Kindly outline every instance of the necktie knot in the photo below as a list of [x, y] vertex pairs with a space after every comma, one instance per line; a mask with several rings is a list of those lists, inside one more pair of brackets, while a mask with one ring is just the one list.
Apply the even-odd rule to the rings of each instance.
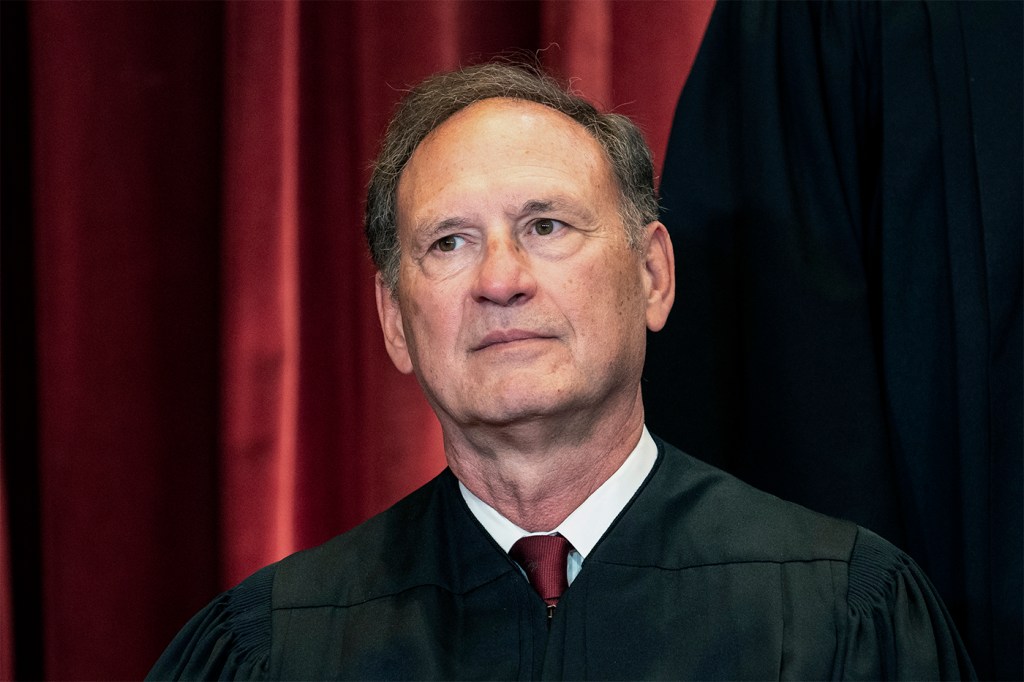
[[561, 534], [523, 537], [514, 544], [509, 553], [510, 557], [523, 568], [531, 585], [543, 600], [550, 606], [554, 606], [568, 586], [567, 575], [567, 558], [573, 546]]

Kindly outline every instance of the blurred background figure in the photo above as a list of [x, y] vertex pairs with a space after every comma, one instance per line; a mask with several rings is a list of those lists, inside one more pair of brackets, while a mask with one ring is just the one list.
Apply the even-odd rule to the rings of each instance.
[[722, 3], [717, 7], [676, 113], [661, 184], [665, 221], [676, 247], [677, 301], [665, 331], [651, 336], [645, 387], [649, 427], [667, 440], [779, 496], [868, 526], [907, 550], [929, 574], [956, 620], [981, 679], [1020, 679], [1022, 672], [1022, 240], [1022, 5], [1018, 3], [786, 3]]

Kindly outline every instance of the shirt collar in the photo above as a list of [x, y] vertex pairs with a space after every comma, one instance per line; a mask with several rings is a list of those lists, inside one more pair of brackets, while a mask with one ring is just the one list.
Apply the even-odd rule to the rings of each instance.
[[645, 425], [637, 445], [619, 468], [557, 527], [547, 532], [530, 533], [508, 520], [492, 507], [480, 499], [460, 482], [459, 487], [469, 509], [500, 547], [507, 553], [519, 538], [530, 535], [542, 535], [558, 533], [567, 538], [577, 552], [585, 559], [618, 515], [637, 491], [652, 469], [657, 458], [657, 447]]

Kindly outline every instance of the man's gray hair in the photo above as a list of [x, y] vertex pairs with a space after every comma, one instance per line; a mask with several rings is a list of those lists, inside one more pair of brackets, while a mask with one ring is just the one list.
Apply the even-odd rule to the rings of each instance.
[[391, 293], [397, 290], [400, 254], [397, 220], [397, 192], [401, 174], [418, 145], [435, 129], [457, 112], [478, 101], [494, 98], [512, 98], [541, 104], [567, 115], [585, 128], [602, 147], [609, 161], [620, 191], [620, 216], [625, 226], [628, 243], [638, 251], [642, 246], [645, 226], [658, 218], [658, 209], [651, 152], [637, 126], [625, 116], [602, 112], [532, 65], [491, 62], [429, 77], [411, 91], [402, 101], [388, 126], [369, 184], [365, 218], [365, 231], [374, 262]]

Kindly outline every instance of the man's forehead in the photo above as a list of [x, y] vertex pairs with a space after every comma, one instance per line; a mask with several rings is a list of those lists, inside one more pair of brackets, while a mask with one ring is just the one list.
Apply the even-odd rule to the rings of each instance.
[[[410, 164], [416, 156], [423, 156], [425, 149], [433, 153], [444, 149], [449, 145], [459, 146], [465, 144], [468, 137], [473, 136], [483, 139], [497, 139], [517, 133], [542, 132], [576, 142], [585, 141], [596, 146], [596, 141], [582, 125], [567, 115], [549, 106], [532, 101], [510, 98], [488, 98], [471, 104], [455, 113], [430, 132], [416, 147], [410, 157]], [[509, 125], [512, 121], [519, 125]]]
[[[583, 184], [593, 188], [612, 180], [611, 166], [602, 147], [582, 125], [547, 105], [525, 100], [495, 97], [474, 102], [437, 127], [419, 145], [399, 177], [396, 198], [399, 223], [410, 227], [411, 211], [416, 206], [416, 224], [450, 219], [448, 215], [438, 215], [430, 206], [438, 192], [450, 198], [460, 196], [454, 187], [472, 187], [466, 178], [495, 177], [496, 173], [509, 172], [509, 184], [487, 184], [488, 191], [500, 190], [502, 207], [506, 212], [521, 213], [521, 203], [537, 202], [580, 203], [579, 195], [571, 202], [558, 195], [570, 188], [578, 191]], [[533, 182], [523, 195], [514, 186], [514, 177], [551, 177], [554, 185], [539, 187]], [[459, 185], [443, 181], [459, 178]]]
[[548, 106], [530, 101], [507, 98], [489, 98], [472, 104], [457, 112], [437, 127], [418, 144], [400, 174], [397, 195], [399, 204], [410, 183], [439, 172], [486, 162], [494, 158], [506, 159], [510, 164], [538, 162], [556, 157], [574, 165], [579, 170], [611, 172], [611, 165], [604, 150], [583, 126], [568, 116]]

